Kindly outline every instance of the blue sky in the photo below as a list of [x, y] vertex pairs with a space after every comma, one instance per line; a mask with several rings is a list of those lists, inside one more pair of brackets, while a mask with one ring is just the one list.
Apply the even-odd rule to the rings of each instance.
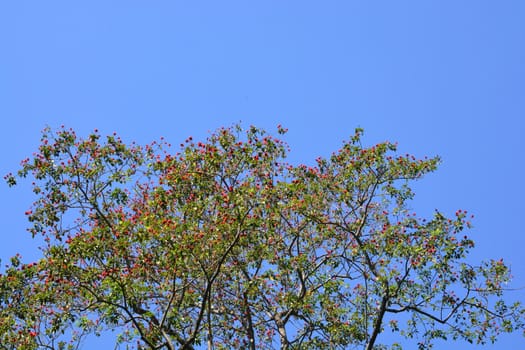
[[[365, 128], [365, 142], [371, 144], [386, 140], [399, 142], [400, 150], [421, 156], [438, 154], [444, 159], [440, 169], [415, 185], [417, 193], [413, 206], [421, 215], [430, 215], [436, 207], [450, 214], [462, 207], [476, 216], [471, 234], [478, 244], [472, 259], [503, 258], [512, 265], [515, 278], [511, 287], [525, 288], [525, 236], [524, 212], [525, 84], [525, 1], [492, 1], [328, 1], [58, 1], [5, 1], [0, 4], [0, 115], [4, 132], [0, 142], [0, 173], [16, 170], [20, 161], [36, 149], [43, 126], [69, 125], [83, 135], [96, 128], [105, 133], [116, 131], [126, 139], [145, 143], [163, 136], [176, 144], [190, 135], [203, 139], [209, 130], [240, 121], [273, 130], [279, 122], [291, 130], [286, 138], [292, 149], [290, 159], [295, 162], [311, 162], [319, 155], [328, 155], [359, 126]], [[28, 259], [37, 254], [27, 232], [24, 212], [33, 200], [28, 185], [9, 190], [3, 183], [0, 190], [3, 223], [0, 257], [4, 261], [19, 250]], [[519, 334], [503, 337], [501, 342], [486, 349], [511, 349], [524, 344], [523, 338]], [[525, 289], [512, 292], [510, 298], [525, 301]]]

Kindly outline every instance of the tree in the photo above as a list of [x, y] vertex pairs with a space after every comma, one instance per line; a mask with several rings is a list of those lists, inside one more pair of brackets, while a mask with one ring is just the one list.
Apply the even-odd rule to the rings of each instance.
[[[318, 158], [313, 166], [286, 164], [287, 144], [257, 128], [236, 126], [217, 130], [204, 142], [194, 142], [190, 136], [175, 155], [164, 140], [145, 146], [127, 145], [115, 135], [103, 139], [97, 130], [83, 140], [72, 129], [44, 130], [39, 151], [24, 161], [18, 173], [5, 176], [9, 185], [15, 185], [20, 178], [33, 177], [32, 189], [37, 198], [28, 214], [32, 236], [43, 236], [42, 259], [26, 264], [16, 255], [0, 277], [0, 345], [1, 349], [75, 349], [84, 337], [115, 329], [120, 333], [116, 342], [142, 349], [354, 349], [382, 349], [379, 336], [389, 328], [401, 337], [417, 338], [421, 349], [430, 348], [434, 339], [462, 339], [480, 344], [496, 340], [497, 334], [524, 328], [524, 310], [519, 303], [510, 305], [504, 301], [504, 286], [509, 280], [509, 268], [499, 259], [473, 266], [466, 256], [475, 243], [461, 232], [470, 225], [466, 211], [458, 210], [452, 219], [437, 211], [431, 219], [420, 218], [410, 211], [411, 182], [436, 169], [439, 158], [420, 159], [407, 155], [396, 155], [396, 145], [386, 142], [368, 148], [361, 146], [361, 129], [328, 158]], [[279, 135], [287, 131], [279, 126]]]

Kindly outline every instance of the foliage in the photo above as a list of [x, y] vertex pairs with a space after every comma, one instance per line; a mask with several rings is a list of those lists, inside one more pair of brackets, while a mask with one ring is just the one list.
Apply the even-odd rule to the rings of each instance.
[[[82, 140], [73, 130], [44, 131], [39, 151], [23, 162], [19, 173], [5, 176], [9, 185], [15, 185], [19, 178], [32, 177], [36, 200], [27, 214], [32, 235], [43, 235], [42, 258], [34, 263], [22, 263], [19, 255], [12, 258], [0, 280], [0, 349], [73, 349], [79, 347], [83, 338], [109, 330], [119, 330], [118, 343], [146, 349], [247, 349], [381, 349], [379, 337], [388, 326], [401, 337], [418, 338], [421, 349], [430, 348], [434, 339], [462, 339], [479, 344], [495, 340], [499, 332], [511, 332], [524, 326], [524, 312], [519, 304], [508, 305], [503, 299], [504, 285], [509, 281], [509, 269], [500, 259], [473, 266], [467, 263], [466, 256], [475, 243], [461, 232], [469, 225], [466, 211], [459, 210], [451, 219], [438, 212], [427, 221], [410, 212], [408, 204], [413, 195], [409, 183], [436, 169], [438, 158], [420, 160], [408, 155], [396, 155], [396, 145], [386, 142], [367, 148], [362, 146], [360, 129], [329, 158], [318, 158], [314, 166], [287, 164], [284, 160], [288, 150], [285, 143], [252, 126], [247, 131], [238, 126], [220, 129], [204, 142], [185, 141], [179, 153], [171, 154], [165, 140], [143, 147], [134, 144], [127, 146], [116, 134], [103, 139], [97, 131]], [[287, 132], [279, 126], [279, 134]]]

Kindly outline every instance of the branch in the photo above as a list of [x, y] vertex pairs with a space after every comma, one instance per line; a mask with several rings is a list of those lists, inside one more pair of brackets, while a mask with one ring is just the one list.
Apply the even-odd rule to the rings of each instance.
[[389, 298], [388, 291], [388, 285], [386, 285], [386, 293], [382, 298], [380, 307], [379, 312], [373, 326], [373, 331], [369, 340], [366, 347], [366, 350], [372, 350], [376, 341], [377, 337], [381, 330], [384, 316], [387, 310], [387, 304], [390, 297]]

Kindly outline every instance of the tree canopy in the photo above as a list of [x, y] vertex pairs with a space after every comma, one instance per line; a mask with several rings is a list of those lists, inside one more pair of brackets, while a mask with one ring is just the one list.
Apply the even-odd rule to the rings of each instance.
[[[23, 162], [20, 171], [5, 176], [8, 185], [14, 185], [22, 178], [31, 178], [36, 200], [27, 212], [32, 236], [42, 236], [41, 259], [28, 263], [14, 255], [0, 276], [0, 349], [76, 349], [84, 338], [114, 330], [118, 331], [117, 345], [143, 349], [360, 349], [402, 348], [403, 338], [416, 338], [421, 349], [429, 349], [435, 339], [460, 339], [479, 344], [496, 340], [499, 333], [523, 329], [525, 314], [522, 305], [505, 301], [505, 285], [510, 279], [510, 269], [501, 259], [472, 264], [467, 257], [475, 243], [462, 232], [470, 225], [467, 212], [459, 209], [451, 218], [438, 211], [431, 218], [421, 218], [410, 209], [411, 183], [436, 169], [439, 158], [420, 159], [396, 153], [396, 145], [388, 142], [364, 148], [361, 128], [328, 158], [319, 157], [310, 165], [287, 164], [288, 145], [255, 126], [244, 129], [238, 125], [217, 130], [201, 143], [188, 138], [176, 154], [164, 139], [145, 146], [125, 143], [115, 134], [103, 138], [97, 130], [83, 139], [70, 129], [44, 130], [38, 151]], [[391, 330], [398, 341], [382, 345], [382, 335]], [[287, 131], [279, 125], [278, 135]]]

